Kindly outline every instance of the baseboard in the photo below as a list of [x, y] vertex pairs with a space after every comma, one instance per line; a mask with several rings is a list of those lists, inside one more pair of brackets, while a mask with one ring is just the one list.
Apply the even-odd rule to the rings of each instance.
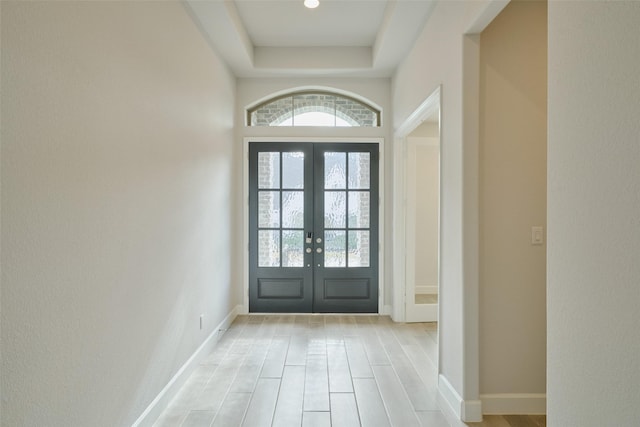
[[483, 413], [489, 415], [539, 415], [546, 414], [546, 394], [542, 393], [537, 394], [529, 393], [510, 393], [506, 394], [481, 394], [480, 398], [482, 402]]
[[392, 314], [393, 309], [392, 305], [384, 305], [381, 312], [379, 313], [380, 315], [391, 316]]
[[465, 422], [478, 422], [482, 421], [482, 402], [479, 400], [464, 400], [444, 376], [441, 373], [438, 378], [438, 404], [445, 417], [452, 427], [466, 427]]
[[464, 422], [481, 422], [483, 413], [482, 404], [481, 400], [464, 400], [462, 407], [462, 417], [461, 417]]
[[415, 293], [418, 294], [438, 294], [438, 286], [436, 285], [416, 285], [415, 288]]
[[232, 310], [205, 340], [187, 361], [183, 365], [140, 416], [132, 425], [132, 427], [151, 427], [184, 384], [195, 369], [213, 349], [223, 334], [222, 332], [227, 330], [237, 315], [242, 306], [236, 306]]
[[[441, 374], [438, 375], [438, 395], [441, 408], [446, 417], [447, 414], [453, 415], [456, 420], [461, 421], [461, 416], [462, 398], [445, 377]], [[448, 420], [451, 424], [452, 420]]]

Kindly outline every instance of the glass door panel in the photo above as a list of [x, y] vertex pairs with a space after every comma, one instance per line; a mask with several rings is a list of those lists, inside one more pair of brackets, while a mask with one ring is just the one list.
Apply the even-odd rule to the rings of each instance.
[[252, 143], [250, 147], [249, 229], [250, 245], [249, 251], [250, 265], [250, 284], [249, 288], [250, 312], [311, 312], [313, 298], [312, 287], [312, 256], [306, 248], [305, 230], [312, 230], [313, 212], [312, 188], [313, 152], [311, 145], [294, 145], [266, 143]]
[[378, 312], [378, 220], [377, 201], [374, 210], [371, 200], [378, 200], [378, 144], [317, 144], [314, 148], [315, 202], [315, 234], [324, 237], [324, 253], [316, 253], [314, 264], [314, 312]]
[[324, 152], [324, 201], [323, 208], [325, 243], [325, 267], [369, 267], [370, 263], [369, 241], [371, 208], [370, 204], [371, 196], [370, 182], [371, 164], [371, 152]]

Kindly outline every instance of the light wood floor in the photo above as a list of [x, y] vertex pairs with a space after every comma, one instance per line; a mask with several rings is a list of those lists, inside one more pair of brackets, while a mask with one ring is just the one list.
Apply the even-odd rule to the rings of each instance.
[[483, 418], [483, 422], [479, 423], [467, 423], [468, 426], [473, 427], [546, 427], [546, 415], [529, 415], [525, 416], [515, 415], [493, 416], [485, 415]]
[[[397, 324], [383, 316], [311, 315], [274, 315], [270, 316], [239, 316], [221, 339], [215, 349], [191, 376], [178, 395], [156, 422], [154, 427], [267, 426], [331, 426], [335, 427], [380, 426], [414, 426], [449, 427], [436, 402], [437, 367], [437, 327], [435, 323]], [[486, 417], [484, 423], [469, 423], [475, 427], [545, 427], [532, 417]]]

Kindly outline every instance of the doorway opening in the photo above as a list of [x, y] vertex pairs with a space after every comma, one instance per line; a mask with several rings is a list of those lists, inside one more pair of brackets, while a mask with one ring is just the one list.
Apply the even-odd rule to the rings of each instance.
[[435, 111], [406, 138], [406, 262], [406, 322], [418, 322], [437, 321], [439, 286], [439, 216], [440, 194], [440, 158], [439, 111]]
[[394, 152], [396, 174], [394, 207], [396, 230], [394, 253], [394, 281], [397, 285], [394, 290], [394, 320], [408, 322], [438, 322], [440, 261], [440, 137], [440, 88], [438, 87], [422, 104], [396, 133]]

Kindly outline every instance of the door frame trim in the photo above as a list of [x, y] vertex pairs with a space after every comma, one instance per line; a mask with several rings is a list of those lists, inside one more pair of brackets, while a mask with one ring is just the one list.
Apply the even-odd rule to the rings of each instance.
[[[392, 313], [392, 319], [397, 322], [406, 322], [406, 255], [407, 231], [406, 224], [406, 195], [407, 191], [406, 174], [406, 156], [408, 136], [430, 116], [437, 111], [441, 114], [442, 110], [442, 85], [438, 85], [434, 90], [394, 133], [394, 192], [393, 196], [394, 228], [396, 232], [394, 238], [393, 259], [394, 289]], [[440, 224], [438, 234], [439, 256], [438, 267], [439, 277], [442, 270], [440, 253], [441, 235]], [[442, 159], [440, 154], [440, 187], [439, 194], [441, 199], [442, 191]], [[440, 132], [440, 144], [442, 144], [442, 132]], [[438, 322], [440, 322], [440, 310], [438, 310]], [[441, 218], [442, 208], [440, 204], [439, 209]], [[441, 126], [441, 116], [439, 120]]]
[[385, 253], [385, 194], [384, 187], [385, 179], [384, 138], [378, 137], [261, 137], [243, 137], [243, 143], [242, 160], [243, 164], [242, 203], [243, 217], [242, 240], [242, 279], [243, 285], [242, 314], [249, 314], [249, 146], [249, 142], [318, 143], [376, 143], [379, 147], [379, 171], [378, 188], [380, 201], [378, 206], [379, 220], [378, 232], [379, 236], [378, 265], [378, 314], [384, 314], [384, 292], [385, 286], [384, 275]]

